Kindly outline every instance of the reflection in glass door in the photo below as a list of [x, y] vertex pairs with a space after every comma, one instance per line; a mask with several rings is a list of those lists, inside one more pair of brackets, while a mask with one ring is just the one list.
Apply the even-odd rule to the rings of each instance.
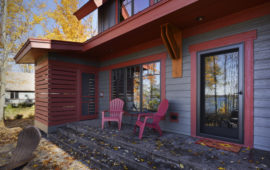
[[199, 116], [197, 116], [201, 119], [197, 121], [199, 125], [199, 135], [206, 136], [241, 143], [242, 141], [242, 119], [243, 115], [242, 104], [243, 76], [242, 72], [243, 68], [242, 59], [242, 50], [241, 45], [237, 45], [232, 47], [208, 52], [201, 53], [199, 56], [200, 63], [200, 67], [199, 100]]

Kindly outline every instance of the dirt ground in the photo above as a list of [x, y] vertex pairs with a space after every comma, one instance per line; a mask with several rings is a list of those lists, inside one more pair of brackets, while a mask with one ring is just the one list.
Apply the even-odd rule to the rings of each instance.
[[[38, 147], [34, 153], [37, 156], [25, 166], [22, 170], [28, 170], [35, 169], [39, 170], [53, 169], [58, 170], [63, 169], [67, 170], [78, 169], [89, 169], [89, 168], [58, 147], [54, 144], [44, 138], [42, 138]], [[19, 119], [15, 120], [5, 121], [5, 126], [1, 125], [0, 130], [0, 166], [7, 164], [11, 158], [12, 154], [12, 150], [16, 147], [17, 137], [20, 131], [24, 128], [30, 125], [33, 125], [33, 117], [28, 119]]]

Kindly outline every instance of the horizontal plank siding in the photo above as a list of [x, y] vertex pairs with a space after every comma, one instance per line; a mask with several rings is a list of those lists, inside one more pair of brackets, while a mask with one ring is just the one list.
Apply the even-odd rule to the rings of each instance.
[[262, 17], [268, 20], [268, 22], [262, 21], [258, 22], [257, 33], [257, 40], [254, 41], [254, 147], [259, 149], [270, 150], [270, 89], [270, 32], [270, 16]]
[[68, 67], [63, 64], [64, 65], [59, 65], [59, 62], [54, 62], [53, 60], [49, 60], [49, 95], [49, 108], [48, 106], [50, 116], [49, 119], [49, 125], [54, 125], [59, 123], [60, 122], [66, 122], [64, 123], [75, 121], [77, 120], [77, 85], [78, 78], [77, 75], [77, 69]]
[[35, 70], [35, 119], [45, 124], [48, 124], [48, 116], [49, 118], [48, 109], [48, 90], [49, 92], [48, 85], [48, 63], [46, 59], [42, 64], [41, 62], [42, 67], [37, 67], [39, 68]]

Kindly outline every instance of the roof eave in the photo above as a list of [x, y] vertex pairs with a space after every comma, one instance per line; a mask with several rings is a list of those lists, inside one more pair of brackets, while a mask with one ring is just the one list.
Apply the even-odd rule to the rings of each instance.
[[51, 51], [71, 51], [78, 52], [82, 51], [82, 47], [83, 43], [74, 42], [62, 41], [53, 40], [39, 39], [35, 39], [31, 38], [26, 41], [26, 42], [16, 55], [14, 58], [15, 62], [18, 64], [34, 64], [36, 59], [41, 56]]

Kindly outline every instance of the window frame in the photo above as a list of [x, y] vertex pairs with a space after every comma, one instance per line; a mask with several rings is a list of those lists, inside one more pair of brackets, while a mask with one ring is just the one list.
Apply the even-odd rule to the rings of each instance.
[[136, 13], [134, 13], [134, 0], [131, 0], [131, 13], [130, 17], [121, 21], [121, 9], [122, 3], [121, 5], [121, 0], [118, 0], [118, 20], [117, 18], [118, 22], [119, 23], [120, 23], [135, 15], [148, 8], [154, 4], [159, 2], [162, 0], [160, 0], [156, 2], [153, 0], [149, 0], [149, 6], [140, 11], [139, 11]]
[[15, 99], [13, 100], [18, 99], [19, 99], [19, 92], [17, 91], [11, 91], [10, 94], [10, 99]]
[[[155, 60], [141, 63], [132, 65], [124, 66], [125, 67], [116, 68], [111, 70], [111, 82], [110, 80], [111, 85], [111, 89], [114, 87], [112, 86], [113, 76], [113, 71], [116, 70], [124, 69], [124, 98], [127, 99], [127, 71], [128, 67], [134, 67], [139, 66], [140, 70], [140, 76], [139, 74], [140, 84], [140, 107], [139, 111], [125, 110], [126, 111], [130, 113], [145, 113], [143, 107], [143, 77], [145, 77], [143, 74], [143, 65], [145, 65], [153, 63], [159, 63], [159, 74], [153, 74], [155, 77], [155, 75], [159, 75], [159, 86], [160, 102], [162, 99], [162, 64], [162, 60], [161, 59]], [[111, 98], [113, 98], [113, 91], [111, 90], [110, 94], [111, 94]], [[155, 111], [147, 110], [147, 112], [153, 112]]]

